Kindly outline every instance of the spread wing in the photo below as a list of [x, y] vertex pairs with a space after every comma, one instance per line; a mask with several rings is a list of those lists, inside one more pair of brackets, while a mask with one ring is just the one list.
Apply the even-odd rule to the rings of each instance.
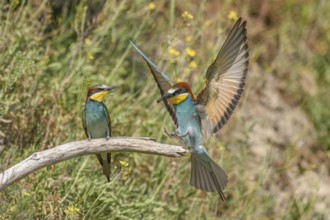
[[[173, 84], [169, 78], [156, 67], [156, 66], [138, 47], [131, 42], [130, 42], [137, 51], [143, 58], [146, 62], [155, 80], [160, 91], [161, 95], [163, 95], [170, 89], [172, 84]], [[178, 126], [177, 121], [173, 107], [169, 104], [167, 100], [163, 100], [164, 104], [172, 119], [176, 126]]]
[[232, 29], [214, 62], [209, 67], [206, 74], [207, 81], [205, 87], [198, 95], [196, 101], [196, 107], [201, 118], [204, 134], [211, 135], [216, 133], [226, 124], [235, 108], [241, 96], [245, 84], [245, 80], [248, 69], [249, 58], [247, 37], [246, 22], [239, 18]]

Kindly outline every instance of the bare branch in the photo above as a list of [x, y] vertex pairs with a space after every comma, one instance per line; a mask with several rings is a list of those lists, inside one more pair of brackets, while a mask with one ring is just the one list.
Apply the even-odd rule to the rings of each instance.
[[179, 146], [170, 145], [159, 143], [152, 139], [146, 138], [112, 137], [107, 141], [104, 139], [97, 139], [71, 142], [43, 151], [34, 153], [29, 157], [0, 174], [0, 191], [3, 190], [15, 182], [33, 172], [46, 166], [54, 164], [77, 157], [84, 155], [106, 152], [133, 152], [151, 154], [173, 157], [180, 157], [186, 155], [187, 151], [183, 148]]

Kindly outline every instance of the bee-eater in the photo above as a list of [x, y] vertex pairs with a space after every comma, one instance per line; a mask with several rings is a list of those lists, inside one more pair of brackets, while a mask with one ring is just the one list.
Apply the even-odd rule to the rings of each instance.
[[[103, 102], [104, 98], [109, 91], [118, 87], [116, 86], [110, 86], [101, 85], [97, 86], [90, 86], [87, 93], [85, 107], [84, 107], [82, 116], [83, 122], [83, 126], [88, 140], [100, 138], [105, 138], [108, 140], [111, 136], [111, 122], [108, 110], [106, 106]], [[103, 154], [96, 154], [97, 158], [103, 169], [103, 173], [106, 177], [108, 181], [110, 181], [110, 177], [111, 169], [110, 171], [111, 156], [110, 152]]]
[[222, 47], [215, 60], [208, 68], [206, 75], [206, 85], [199, 94], [195, 98], [188, 83], [184, 82], [173, 83], [169, 78], [156, 67], [148, 57], [131, 42], [134, 47], [145, 60], [156, 82], [161, 94], [161, 98], [156, 102], [163, 102], [167, 110], [171, 116], [176, 126], [176, 130], [171, 133], [165, 132], [170, 136], [178, 137], [186, 144], [191, 153], [191, 175], [190, 184], [206, 192], [218, 192], [222, 200], [227, 200], [223, 192], [228, 180], [224, 170], [213, 161], [202, 144], [202, 134], [207, 135], [214, 135], [223, 127], [230, 117], [236, 106], [242, 94], [249, 63], [246, 23], [240, 18], [235, 24]]

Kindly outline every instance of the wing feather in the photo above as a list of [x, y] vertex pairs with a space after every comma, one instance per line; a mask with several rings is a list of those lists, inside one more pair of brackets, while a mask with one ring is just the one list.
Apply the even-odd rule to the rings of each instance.
[[209, 67], [206, 74], [207, 81], [205, 87], [198, 95], [196, 101], [196, 105], [199, 115], [201, 116], [203, 129], [204, 134], [208, 135], [217, 133], [226, 123], [229, 119], [235, 108], [242, 94], [244, 88], [246, 75], [247, 73], [249, 60], [247, 36], [246, 25], [246, 21], [244, 21], [240, 18], [235, 24], [215, 60]]
[[86, 112], [85, 114], [86, 108], [86, 106], [84, 106], [82, 113], [82, 122], [84, 130], [85, 133], [87, 138], [88, 138], [88, 134], [86, 122], [86, 114], [85, 116]]
[[[171, 87], [173, 83], [171, 81], [165, 74], [161, 72], [153, 62], [139, 49], [136, 45], [131, 42], [130, 42], [132, 45], [143, 58], [146, 62], [155, 80], [160, 91], [161, 95], [164, 95]], [[172, 119], [176, 126], [178, 126], [177, 120], [173, 107], [169, 104], [167, 100], [164, 100], [163, 102]]]
[[109, 134], [110, 138], [112, 136], [111, 131], [111, 121], [110, 116], [108, 110], [106, 106], [102, 101], [101, 103], [103, 106], [104, 113], [107, 120], [107, 122], [109, 129]]

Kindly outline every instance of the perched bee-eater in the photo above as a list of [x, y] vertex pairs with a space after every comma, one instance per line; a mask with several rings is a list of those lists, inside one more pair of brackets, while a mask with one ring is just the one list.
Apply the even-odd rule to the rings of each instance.
[[162, 97], [157, 102], [163, 102], [167, 110], [171, 116], [176, 126], [176, 130], [171, 133], [165, 132], [170, 136], [178, 137], [186, 144], [191, 153], [191, 175], [190, 184], [206, 192], [218, 192], [222, 200], [227, 200], [223, 192], [227, 182], [227, 176], [222, 168], [213, 161], [202, 144], [202, 134], [207, 135], [214, 135], [223, 127], [230, 117], [236, 106], [242, 94], [249, 63], [246, 23], [240, 17], [232, 29], [214, 62], [208, 68], [206, 75], [206, 84], [202, 91], [195, 98], [188, 83], [184, 82], [172, 83], [170, 79], [156, 67], [148, 57], [131, 42], [134, 47], [144, 59], [150, 69], [160, 91]]
[[[106, 106], [103, 102], [104, 98], [109, 91], [118, 87], [116, 86], [109, 86], [102, 85], [98, 86], [90, 86], [87, 93], [85, 107], [84, 107], [82, 116], [83, 122], [83, 126], [88, 140], [100, 138], [105, 138], [108, 140], [111, 136], [111, 122], [108, 110]], [[96, 154], [97, 158], [103, 169], [103, 173], [106, 177], [109, 182], [110, 180], [110, 176], [111, 170], [110, 172], [111, 155], [109, 152], [104, 154]]]

